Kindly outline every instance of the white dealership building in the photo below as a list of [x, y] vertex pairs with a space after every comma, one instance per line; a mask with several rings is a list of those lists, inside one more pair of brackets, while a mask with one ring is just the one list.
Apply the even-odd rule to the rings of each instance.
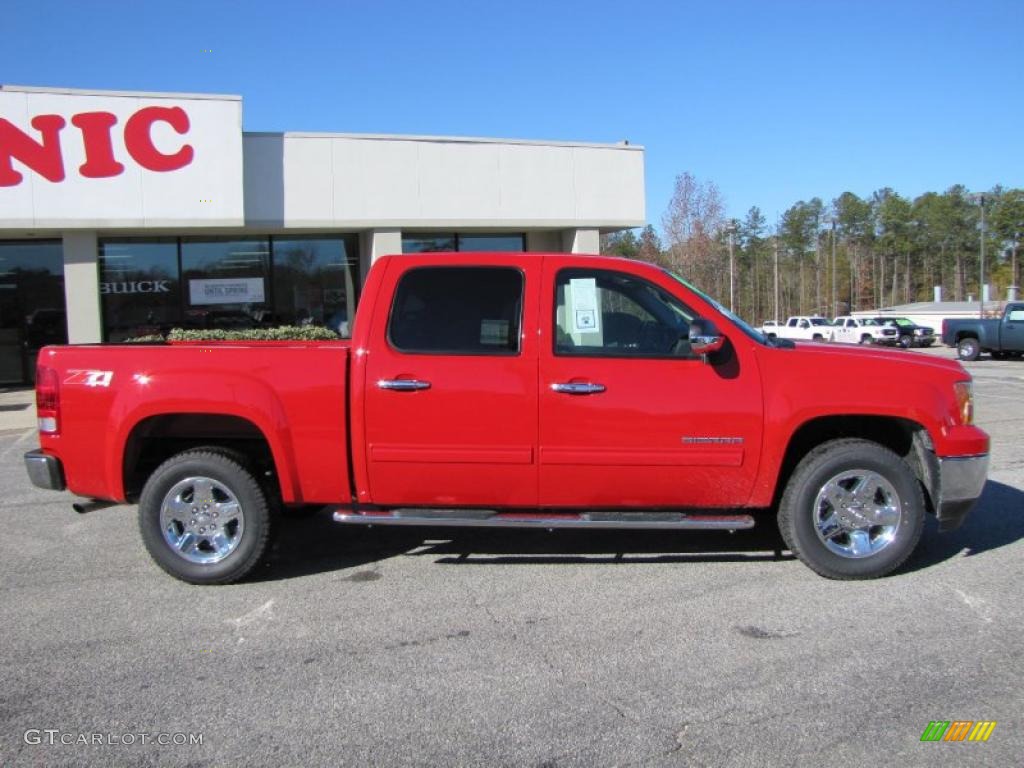
[[224, 95], [120, 92], [0, 86], [0, 383], [30, 380], [35, 352], [46, 343], [114, 341], [171, 327], [237, 327], [275, 323], [322, 323], [346, 329], [368, 267], [378, 255], [436, 250], [490, 251], [504, 250], [598, 252], [600, 233], [644, 225], [644, 149], [635, 145], [445, 137], [242, 131], [242, 98]]

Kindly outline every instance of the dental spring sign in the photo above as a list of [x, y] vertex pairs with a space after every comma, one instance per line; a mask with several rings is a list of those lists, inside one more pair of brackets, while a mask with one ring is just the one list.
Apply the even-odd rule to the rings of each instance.
[[237, 98], [87, 93], [4, 88], [0, 92], [0, 228], [196, 226], [243, 224], [241, 102]]

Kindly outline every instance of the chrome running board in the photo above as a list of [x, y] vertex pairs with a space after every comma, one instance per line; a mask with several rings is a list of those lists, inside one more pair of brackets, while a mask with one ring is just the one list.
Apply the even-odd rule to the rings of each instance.
[[345, 508], [334, 511], [333, 518], [336, 522], [347, 524], [425, 526], [590, 529], [726, 530], [730, 531], [753, 528], [755, 523], [752, 516], [745, 514], [718, 514], [646, 511], [531, 512], [527, 511], [503, 512], [494, 510], [464, 509], [403, 508], [386, 510], [352, 510]]

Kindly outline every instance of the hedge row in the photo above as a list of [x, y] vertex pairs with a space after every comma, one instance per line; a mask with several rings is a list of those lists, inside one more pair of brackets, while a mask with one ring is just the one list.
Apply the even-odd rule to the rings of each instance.
[[170, 330], [167, 335], [153, 334], [127, 339], [129, 343], [150, 343], [194, 341], [301, 341], [336, 340], [341, 337], [335, 332], [325, 327], [312, 325], [308, 326], [283, 326], [268, 328], [258, 328], [238, 330], [214, 329], [189, 329], [175, 328]]

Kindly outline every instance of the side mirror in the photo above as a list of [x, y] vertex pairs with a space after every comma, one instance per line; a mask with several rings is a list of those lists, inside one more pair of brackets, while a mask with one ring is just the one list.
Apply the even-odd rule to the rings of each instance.
[[696, 355], [705, 356], [719, 351], [724, 346], [726, 339], [718, 330], [710, 319], [697, 317], [690, 324], [688, 338], [690, 344], [691, 352]]

